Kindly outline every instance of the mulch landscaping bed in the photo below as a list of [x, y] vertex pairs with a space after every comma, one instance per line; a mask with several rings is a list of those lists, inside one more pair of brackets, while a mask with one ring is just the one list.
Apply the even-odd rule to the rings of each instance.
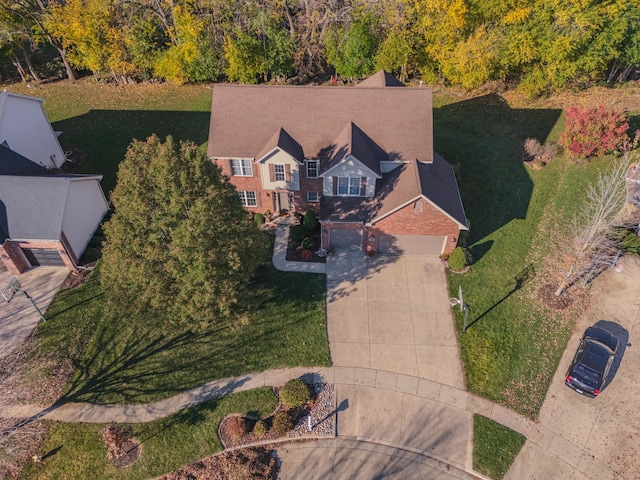
[[275, 480], [279, 472], [279, 467], [272, 448], [266, 447], [254, 447], [225, 452], [207, 457], [175, 471], [162, 476], [159, 480], [205, 480], [256, 479]]
[[539, 299], [549, 308], [553, 310], [563, 310], [569, 307], [574, 302], [571, 294], [567, 289], [560, 295], [556, 297], [555, 292], [558, 286], [554, 284], [547, 283], [538, 289], [537, 294]]
[[61, 287], [62, 290], [67, 289], [74, 288], [82, 285], [87, 282], [92, 271], [88, 269], [84, 269], [82, 270], [74, 271], [70, 272], [64, 281]]
[[[315, 394], [315, 399], [313, 403], [291, 410], [296, 421], [294, 428], [286, 434], [286, 438], [297, 438], [310, 434], [314, 435], [333, 434], [334, 392], [333, 385], [323, 384], [314, 384]], [[261, 441], [280, 438], [271, 428], [263, 435], [258, 435], [252, 431], [259, 418], [254, 417], [244, 417], [248, 433], [239, 438], [234, 438], [229, 432], [229, 427], [233, 417], [238, 415], [229, 415], [221, 422], [218, 433], [223, 445], [226, 449]], [[288, 409], [281, 403], [273, 414], [263, 419], [270, 427], [275, 413]], [[308, 418], [310, 414], [312, 419], [312, 432], [308, 431]], [[280, 388], [274, 388], [277, 396]]]
[[319, 229], [315, 230], [317, 231], [309, 232], [307, 236], [314, 239], [317, 246], [315, 249], [311, 250], [312, 255], [310, 259], [303, 258], [303, 249], [300, 244], [300, 242], [296, 242], [289, 237], [288, 242], [288, 246], [286, 256], [287, 261], [309, 262], [314, 263], [326, 263], [326, 257], [320, 257], [315, 254], [315, 250], [319, 249], [321, 244], [321, 233]]

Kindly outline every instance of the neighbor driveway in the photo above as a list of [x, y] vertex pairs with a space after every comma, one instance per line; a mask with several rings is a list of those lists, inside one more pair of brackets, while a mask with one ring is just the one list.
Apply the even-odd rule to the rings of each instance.
[[[538, 444], [528, 440], [505, 478], [513, 480], [541, 479], [636, 479], [640, 476], [640, 407], [640, 260], [634, 257], [626, 257], [621, 261], [625, 269], [621, 272], [608, 271], [593, 283], [591, 306], [578, 322], [557, 370], [542, 407], [539, 418], [539, 423], [559, 436], [538, 440]], [[613, 379], [603, 390], [598, 397], [592, 399], [579, 395], [564, 385], [564, 377], [585, 329], [597, 323], [610, 329], [623, 343], [612, 367]], [[562, 452], [562, 459], [543, 449], [539, 444], [547, 448], [550, 441], [563, 443], [551, 446], [553, 450]]]
[[[25, 340], [41, 319], [39, 315], [28, 300], [23, 294], [19, 293], [7, 304], [4, 299], [0, 297], [0, 358], [6, 355]], [[66, 268], [58, 267], [37, 267], [16, 277], [21, 284], [21, 289], [26, 291], [34, 300], [41, 311], [45, 312], [50, 303], [69, 273]], [[12, 276], [8, 271], [4, 270], [0, 274], [0, 291], [5, 288]]]

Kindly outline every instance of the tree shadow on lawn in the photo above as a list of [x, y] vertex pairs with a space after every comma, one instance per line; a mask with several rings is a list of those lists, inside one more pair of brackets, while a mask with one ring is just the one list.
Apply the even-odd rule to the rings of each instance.
[[533, 189], [533, 183], [522, 160], [525, 139], [532, 137], [544, 143], [562, 113], [559, 109], [515, 109], [510, 107], [501, 96], [490, 94], [434, 109], [434, 148], [454, 165], [467, 216], [470, 222], [469, 244], [474, 244], [513, 220], [526, 218]]
[[162, 139], [171, 134], [175, 140], [189, 140], [201, 146], [208, 140], [210, 112], [192, 111], [130, 110], [91, 110], [85, 114], [53, 123], [54, 130], [63, 132], [60, 138], [63, 148], [79, 147], [86, 151], [87, 157], [78, 167], [77, 173], [103, 174], [103, 189], [108, 193], [115, 187], [118, 165], [123, 158], [129, 145], [133, 139], [143, 140], [155, 133]]
[[245, 307], [231, 317], [201, 331], [193, 331], [184, 326], [180, 331], [160, 317], [143, 318], [111, 316], [107, 313], [84, 356], [74, 367], [76, 372], [60, 402], [123, 403], [137, 403], [154, 401], [171, 396], [213, 380], [266, 369], [314, 363], [327, 364], [329, 358], [324, 317], [324, 295], [323, 278], [309, 274], [278, 272], [271, 267], [263, 271], [249, 287], [244, 299]]

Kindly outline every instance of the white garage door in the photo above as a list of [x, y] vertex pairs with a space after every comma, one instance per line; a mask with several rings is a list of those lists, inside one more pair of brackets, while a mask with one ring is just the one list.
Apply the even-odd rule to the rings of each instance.
[[377, 249], [379, 254], [419, 254], [440, 256], [446, 237], [442, 236], [410, 235], [396, 235], [380, 234], [378, 241], [378, 245]]

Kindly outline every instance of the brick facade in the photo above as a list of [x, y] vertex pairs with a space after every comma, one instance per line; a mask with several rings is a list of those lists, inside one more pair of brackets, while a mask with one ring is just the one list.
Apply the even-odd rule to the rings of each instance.
[[444, 254], [449, 254], [457, 245], [460, 229], [459, 225], [423, 198], [407, 205], [377, 222], [370, 228], [368, 233], [364, 236], [367, 240], [373, 233], [376, 241], [379, 233], [394, 235], [420, 235], [447, 236]]
[[32, 266], [24, 253], [21, 249], [54, 249], [58, 251], [66, 267], [70, 270], [74, 270], [77, 264], [77, 260], [69, 247], [65, 249], [65, 244], [66, 240], [63, 235], [63, 241], [38, 240], [26, 241], [20, 241], [6, 240], [4, 244], [0, 248], [0, 257], [7, 268], [13, 275], [19, 275]]
[[[225, 176], [229, 177], [230, 182], [235, 186], [238, 191], [252, 191], [256, 193], [257, 207], [246, 207], [248, 211], [255, 213], [276, 212], [276, 204], [275, 193], [280, 191], [272, 190], [263, 190], [261, 178], [261, 165], [256, 163], [252, 162], [252, 170], [253, 176], [249, 177], [241, 176], [232, 176], [232, 173], [229, 159], [213, 159], [212, 161], [218, 165]], [[303, 213], [309, 210], [319, 212], [319, 202], [307, 202], [307, 192], [318, 192], [318, 199], [322, 194], [322, 190], [323, 182], [322, 178], [307, 178], [305, 165], [300, 167], [300, 190], [289, 192], [293, 194], [293, 210]]]

